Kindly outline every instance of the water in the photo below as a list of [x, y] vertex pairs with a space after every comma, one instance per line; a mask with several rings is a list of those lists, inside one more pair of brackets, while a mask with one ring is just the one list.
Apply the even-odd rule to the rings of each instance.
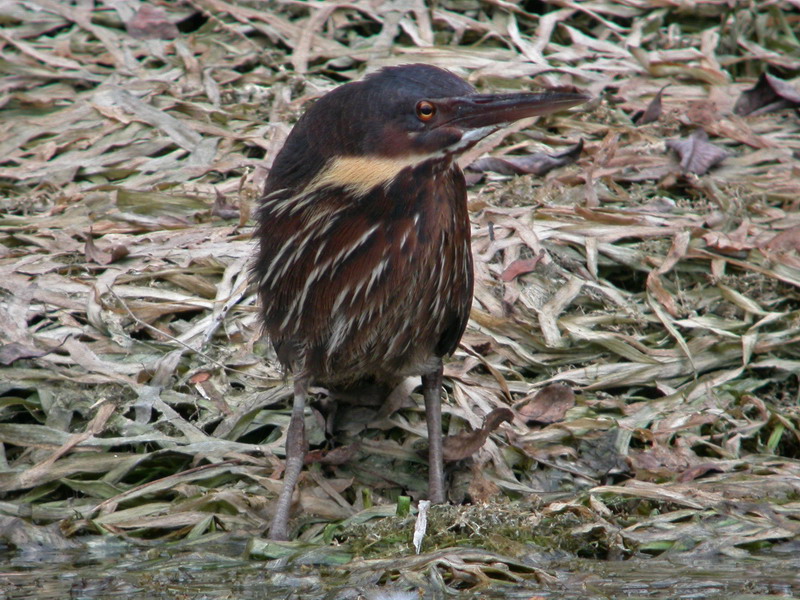
[[[289, 565], [286, 560], [258, 561], [244, 558], [246, 541], [220, 537], [213, 543], [172, 547], [162, 543], [144, 549], [113, 538], [98, 538], [79, 550], [52, 552], [45, 550], [17, 551], [0, 545], [0, 600], [127, 599], [180, 599], [359, 600], [397, 600], [458, 598], [532, 600], [654, 599], [659, 598], [682, 600], [705, 599], [745, 600], [800, 597], [800, 557], [796, 542], [772, 549], [770, 553], [742, 558], [721, 557], [698, 559], [686, 555], [669, 558], [641, 558], [614, 562], [580, 559], [540, 561], [532, 565], [542, 570], [546, 583], [533, 576], [510, 575], [507, 579], [491, 576], [492, 566], [484, 565], [490, 577], [481, 584], [481, 576], [466, 569], [463, 577], [453, 576], [453, 567], [413, 566], [404, 571], [402, 557], [396, 560], [397, 569], [387, 578], [385, 570], [351, 569], [347, 566]], [[458, 564], [458, 549], [453, 549], [454, 563]]]

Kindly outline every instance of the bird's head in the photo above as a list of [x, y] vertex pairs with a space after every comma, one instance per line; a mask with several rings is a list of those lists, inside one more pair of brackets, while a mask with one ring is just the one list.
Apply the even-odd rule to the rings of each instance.
[[524, 118], [555, 112], [584, 102], [589, 98], [581, 94], [549, 92], [541, 93], [480, 94], [470, 84], [447, 70], [428, 65], [413, 64], [385, 68], [358, 81], [342, 85], [320, 98], [298, 121], [273, 165], [268, 182], [268, 191], [284, 188], [302, 188], [308, 185], [339, 185], [360, 191], [388, 182], [402, 169], [431, 160], [440, 160], [449, 164], [452, 159], [504, 124]]

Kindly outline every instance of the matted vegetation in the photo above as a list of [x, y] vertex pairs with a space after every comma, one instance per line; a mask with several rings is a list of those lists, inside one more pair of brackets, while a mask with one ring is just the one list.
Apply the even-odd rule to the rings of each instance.
[[[223, 530], [251, 536], [253, 556], [276, 556], [284, 550], [261, 540], [279, 484], [290, 389], [259, 329], [247, 268], [253, 252], [251, 214], [272, 159], [299, 114], [320, 94], [380, 66], [419, 61], [450, 68], [484, 90], [574, 86], [595, 98], [578, 110], [504, 128], [463, 158], [470, 171], [476, 282], [473, 316], [459, 351], [447, 365], [445, 418], [455, 453], [470, 456], [450, 463], [452, 501], [471, 505], [433, 509], [434, 530], [422, 556], [401, 564], [396, 557], [410, 552], [411, 521], [392, 516], [397, 495], [425, 496], [424, 417], [420, 402], [383, 416], [348, 407], [347, 428], [331, 441], [323, 426], [324, 389], [307, 420], [314, 452], [300, 485], [300, 537], [305, 542], [345, 544], [321, 562], [383, 570], [385, 579], [439, 565], [448, 585], [464, 588], [546, 574], [515, 561], [525, 547], [560, 548], [584, 557], [617, 558], [670, 551], [742, 555], [797, 535], [800, 525], [800, 117], [800, 10], [796, 2], [614, 1], [379, 3], [188, 1], [147, 6], [131, 1], [73, 5], [52, 0], [21, 1], [2, 5], [0, 129], [0, 495], [6, 543], [22, 546], [33, 540], [68, 546], [81, 536], [110, 532], [139, 542], [202, 538]], [[493, 409], [512, 408], [514, 420], [470, 438]], [[435, 550], [457, 545], [484, 550]], [[474, 162], [487, 153], [503, 160]]]

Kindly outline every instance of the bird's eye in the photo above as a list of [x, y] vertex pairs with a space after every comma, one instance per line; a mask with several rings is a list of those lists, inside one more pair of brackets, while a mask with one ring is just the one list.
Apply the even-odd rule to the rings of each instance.
[[436, 107], [430, 102], [424, 100], [417, 103], [416, 108], [416, 113], [418, 118], [423, 121], [428, 121], [433, 118], [436, 112]]

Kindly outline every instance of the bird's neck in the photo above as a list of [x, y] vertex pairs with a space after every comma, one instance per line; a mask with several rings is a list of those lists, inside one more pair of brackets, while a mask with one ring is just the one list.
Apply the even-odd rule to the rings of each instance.
[[388, 188], [396, 182], [416, 172], [420, 175], [430, 176], [431, 171], [442, 173], [448, 171], [453, 165], [449, 157], [440, 157], [435, 159], [422, 155], [411, 155], [394, 157], [374, 156], [344, 156], [331, 159], [319, 173], [313, 178], [305, 189], [305, 193], [313, 193], [326, 187], [343, 189], [356, 197], [363, 197], [377, 188]]

